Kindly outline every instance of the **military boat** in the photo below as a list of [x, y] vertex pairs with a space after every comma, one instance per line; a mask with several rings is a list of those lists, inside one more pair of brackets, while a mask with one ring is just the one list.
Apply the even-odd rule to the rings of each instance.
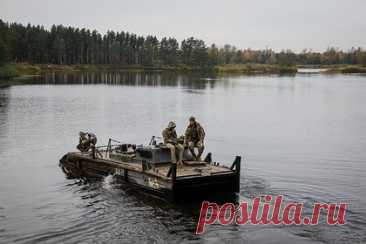
[[139, 145], [124, 143], [109, 138], [108, 145], [95, 147], [86, 152], [70, 152], [61, 157], [59, 165], [68, 178], [78, 178], [88, 180], [103, 178], [112, 174], [117, 182], [124, 182], [136, 186], [140, 189], [172, 199], [176, 199], [182, 197], [193, 197], [208, 194], [235, 193], [239, 192], [240, 188], [240, 179], [241, 157], [237, 155], [230, 167], [224, 165], [213, 161], [211, 153], [208, 153], [204, 160], [198, 161], [193, 158], [188, 149], [184, 150], [183, 165], [177, 167], [177, 164], [172, 163], [170, 149], [166, 147], [163, 143], [157, 143], [154, 136], [147, 145]]

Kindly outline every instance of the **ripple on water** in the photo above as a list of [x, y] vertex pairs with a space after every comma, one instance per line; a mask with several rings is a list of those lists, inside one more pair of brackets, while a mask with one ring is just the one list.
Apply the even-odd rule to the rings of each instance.
[[[366, 191], [366, 157], [365, 110], [362, 105], [366, 103], [366, 77], [354, 76], [328, 76], [316, 75], [288, 77], [268, 76], [242, 76], [207, 79], [180, 75], [146, 74], [142, 80], [141, 75], [115, 72], [102, 76], [98, 74], [84, 75], [83, 79], [95, 79], [80, 86], [80, 74], [48, 76], [34, 81], [32, 85], [20, 85], [0, 90], [0, 206], [0, 243], [71, 243], [136, 242], [186, 242], [269, 243], [300, 243], [308, 241], [320, 241], [326, 243], [366, 243]], [[333, 227], [322, 224], [315, 226], [210, 226], [204, 236], [193, 235], [200, 206], [186, 203], [173, 204], [140, 192], [133, 187], [126, 185], [117, 185], [107, 177], [104, 181], [85, 184], [81, 181], [67, 180], [57, 166], [58, 161], [64, 152], [75, 150], [74, 144], [79, 130], [88, 130], [97, 133], [99, 142], [106, 142], [111, 135], [127, 141], [142, 143], [152, 134], [159, 135], [163, 126], [170, 120], [176, 120], [180, 134], [183, 130], [191, 113], [196, 115], [207, 131], [206, 149], [214, 153], [214, 159], [229, 165], [234, 155], [243, 154], [242, 180], [239, 200], [250, 200], [256, 196], [284, 194], [286, 201], [305, 201], [305, 212], [310, 212], [313, 201], [334, 202], [344, 201], [350, 204], [347, 213], [347, 225]], [[64, 85], [44, 85], [51, 76]], [[112, 79], [115, 85], [108, 85]]]

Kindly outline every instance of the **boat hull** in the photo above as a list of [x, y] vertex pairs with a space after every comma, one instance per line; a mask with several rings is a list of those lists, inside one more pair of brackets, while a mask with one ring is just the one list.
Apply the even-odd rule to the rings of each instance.
[[240, 178], [240, 165], [238, 170], [223, 174], [200, 176], [188, 176], [172, 178], [162, 177], [155, 175], [150, 172], [142, 171], [138, 168], [133, 167], [108, 160], [94, 158], [88, 155], [83, 155], [79, 153], [69, 153], [60, 158], [60, 167], [68, 178], [78, 178], [87, 180], [104, 178], [109, 175], [113, 175], [117, 182], [127, 183], [135, 186], [145, 191], [171, 199], [181, 199], [202, 197], [207, 194], [222, 194], [239, 192]]

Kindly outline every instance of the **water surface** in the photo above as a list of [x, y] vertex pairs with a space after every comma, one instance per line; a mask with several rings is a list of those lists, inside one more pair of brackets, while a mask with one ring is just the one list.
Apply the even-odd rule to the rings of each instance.
[[[16, 85], [0, 89], [0, 243], [77, 243], [108, 242], [112, 243], [147, 242], [192, 242], [261, 243], [276, 240], [285, 243], [308, 242], [316, 241], [322, 243], [366, 243], [366, 109], [366, 77], [355, 75], [328, 76], [317, 74], [303, 74], [292, 77], [268, 76], [237, 76], [213, 77], [202, 75], [179, 75], [167, 73], [116, 73], [50, 74]], [[72, 180], [67, 180], [58, 166], [58, 161], [65, 152], [73, 151], [78, 140], [77, 135], [80, 130], [91, 131], [97, 134], [99, 143], [106, 143], [109, 137], [133, 143], [147, 143], [151, 135], [159, 135], [170, 119], [177, 121], [177, 132], [183, 133], [190, 115], [196, 116], [205, 129], [207, 134], [206, 151], [212, 151], [215, 160], [230, 166], [235, 155], [243, 155], [240, 200], [248, 200], [258, 195], [271, 194], [284, 194], [287, 200], [304, 202], [308, 213], [314, 201], [350, 203], [346, 224], [342, 226], [329, 226], [322, 224], [315, 226], [224, 226], [218, 225], [210, 226], [202, 237], [193, 235], [198, 217], [194, 207], [189, 204], [173, 204], [151, 196], [140, 194], [127, 185], [116, 185], [110, 179], [100, 182], [85, 184]]]

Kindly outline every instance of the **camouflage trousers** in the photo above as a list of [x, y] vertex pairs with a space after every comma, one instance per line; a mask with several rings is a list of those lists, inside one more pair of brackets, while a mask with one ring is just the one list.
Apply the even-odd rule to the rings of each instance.
[[179, 144], [175, 144], [167, 143], [166, 146], [170, 149], [171, 153], [172, 162], [175, 164], [176, 164], [178, 160], [178, 162], [182, 162], [183, 158], [183, 155], [184, 149], [183, 145]]
[[[204, 145], [202, 141], [198, 141], [194, 142], [195, 141], [192, 141], [188, 142], [188, 147], [193, 157], [194, 157], [198, 160], [200, 160], [200, 158], [204, 150]], [[194, 149], [195, 148], [199, 149], [198, 150], [198, 155], [195, 154]]]

